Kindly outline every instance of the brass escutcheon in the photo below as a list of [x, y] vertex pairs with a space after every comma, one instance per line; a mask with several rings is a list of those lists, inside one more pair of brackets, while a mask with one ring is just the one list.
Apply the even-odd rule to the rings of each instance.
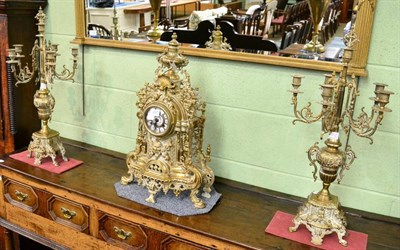
[[17, 190], [15, 192], [16, 195], [18, 200], [22, 202], [26, 200], [28, 198], [28, 194], [26, 194]]
[[73, 211], [63, 207], [61, 207], [61, 211], [63, 214], [64, 218], [68, 219], [69, 220], [73, 218], [76, 214], [77, 213]]
[[118, 238], [123, 239], [121, 240], [125, 240], [132, 235], [132, 233], [128, 231], [124, 231], [124, 230], [119, 228], [115, 226], [114, 225], [114, 230]]

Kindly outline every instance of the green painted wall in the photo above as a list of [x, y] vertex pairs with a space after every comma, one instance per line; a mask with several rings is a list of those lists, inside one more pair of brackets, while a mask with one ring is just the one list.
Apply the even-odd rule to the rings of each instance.
[[[324, 72], [283, 67], [193, 57], [189, 57], [190, 62], [187, 68], [191, 76], [193, 86], [200, 88], [200, 93], [207, 103], [205, 141], [212, 146], [212, 167], [218, 176], [302, 197], [321, 188], [321, 181], [313, 182], [311, 170], [305, 151], [319, 139], [320, 124], [306, 125], [302, 124], [292, 125], [293, 118], [290, 92], [291, 74], [298, 73], [306, 75], [302, 89], [306, 92], [299, 98], [302, 104], [320, 100], [319, 84], [323, 81]], [[52, 91], [57, 101], [51, 126], [61, 132], [62, 136], [124, 153], [133, 149], [137, 131], [136, 104], [136, 93], [146, 81], [152, 81], [157, 64], [156, 53], [88, 46], [84, 47], [85, 96], [86, 116], [82, 115], [82, 75], [83, 67], [81, 62], [75, 83], [58, 81]], [[350, 144], [358, 157], [340, 185], [333, 183], [331, 191], [341, 197], [341, 205], [390, 216], [400, 217], [400, 97], [399, 40], [395, 34], [400, 34], [399, 25], [387, 26], [399, 17], [396, 12], [400, 7], [400, 0], [378, 1], [368, 64], [369, 76], [361, 80], [361, 95], [357, 104], [358, 108], [364, 106], [368, 109], [373, 105], [368, 98], [373, 95], [373, 82], [384, 82], [390, 84], [390, 89], [396, 93], [388, 106], [395, 111], [387, 114], [374, 139], [375, 143], [370, 146], [367, 140], [351, 135]], [[46, 12], [48, 16], [47, 38], [60, 44], [60, 63], [70, 64], [69, 56], [70, 42], [74, 37], [75, 29], [73, 0], [50, 0]]]

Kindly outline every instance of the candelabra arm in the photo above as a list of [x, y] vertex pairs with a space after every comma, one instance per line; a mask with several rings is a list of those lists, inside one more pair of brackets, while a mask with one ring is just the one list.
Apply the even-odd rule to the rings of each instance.
[[293, 110], [296, 118], [292, 122], [292, 123], [294, 126], [297, 121], [300, 122], [301, 122], [309, 124], [315, 122], [319, 120], [323, 117], [323, 111], [321, 111], [318, 115], [314, 116], [312, 111], [311, 108], [311, 102], [308, 102], [308, 104], [306, 106], [299, 110], [297, 110], [297, 96], [294, 96], [293, 94], [292, 103], [294, 106]]
[[315, 182], [317, 179], [317, 177], [318, 169], [316, 164], [317, 160], [317, 156], [320, 152], [320, 148], [317, 146], [318, 142], [316, 142], [313, 146], [309, 148], [307, 152], [310, 163], [309, 165], [314, 167], [313, 176]]
[[[34, 73], [36, 72], [30, 70], [28, 67], [28, 66], [23, 67], [22, 68], [20, 63], [18, 63], [18, 70], [17, 69], [15, 64], [11, 64], [11, 72], [13, 73], [14, 77], [15, 80], [16, 78], [15, 86], [17, 86], [20, 84], [24, 84], [30, 82], [33, 78], [35, 74]], [[17, 71], [19, 72], [18, 74]]]
[[348, 170], [350, 169], [350, 165], [352, 164], [356, 157], [355, 153], [354, 152], [351, 148], [352, 147], [348, 145], [346, 148], [345, 153], [345, 163], [341, 168], [339, 174], [338, 181], [339, 185], [344, 176], [343, 172], [345, 171], [343, 170]]
[[379, 112], [378, 116], [377, 116], [374, 124], [371, 128], [371, 123], [372, 123], [375, 111], [372, 111], [371, 115], [369, 118], [368, 115], [364, 110], [364, 107], [363, 107], [360, 114], [357, 119], [353, 119], [351, 114], [347, 109], [346, 112], [346, 116], [349, 121], [349, 126], [351, 129], [357, 136], [369, 139], [371, 145], [372, 143], [373, 145], [373, 139], [370, 137], [376, 132], [378, 125], [382, 123], [381, 122], [383, 119], [383, 112]]
[[75, 59], [73, 63], [72, 71], [68, 69], [67, 69], [65, 65], [63, 65], [63, 71], [62, 69], [61, 73], [56, 73], [58, 72], [54, 71], [54, 75], [57, 79], [64, 80], [72, 80], [73, 83], [74, 81], [74, 79], [73, 78], [75, 74], [77, 67], [77, 62]]
[[[13, 74], [14, 78], [16, 81], [15, 86], [18, 86], [20, 84], [24, 84], [30, 82], [34, 77], [35, 76], [35, 72], [38, 72], [39, 68], [38, 62], [39, 54], [38, 56], [39, 50], [38, 41], [36, 40], [34, 45], [30, 54], [32, 58], [32, 71], [29, 67], [28, 64], [24, 66], [23, 67], [20, 58], [21, 58], [25, 57], [19, 54], [22, 51], [18, 51], [17, 55], [15, 55], [15, 49], [11, 49], [8, 51], [13, 51], [13, 56], [10, 56], [10, 59], [6, 61], [6, 63], [11, 65], [11, 71]], [[36, 83], [38, 82], [39, 78], [36, 78]], [[14, 46], [18, 46], [22, 47], [22, 45], [16, 45]]]

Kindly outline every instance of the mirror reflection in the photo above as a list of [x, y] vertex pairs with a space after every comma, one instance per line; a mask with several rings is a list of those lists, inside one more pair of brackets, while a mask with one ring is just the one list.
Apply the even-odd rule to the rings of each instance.
[[[343, 1], [339, 0], [313, 1], [320, 2], [325, 6], [316, 6], [314, 11], [305, 0], [291, 3], [287, 0], [265, 0], [261, 2], [252, 0], [240, 1], [222, 2], [221, 6], [198, 0], [163, 0], [160, 5], [158, 27], [165, 32], [156, 43], [165, 43], [170, 40], [173, 32], [177, 33], [179, 41], [193, 47], [204, 48], [218, 25], [226, 42], [230, 45], [232, 50], [244, 52], [268, 54], [309, 59], [315, 59], [331, 61], [340, 61], [342, 50], [345, 46], [342, 38], [345, 25], [342, 21], [348, 18], [342, 15]], [[87, 31], [89, 37], [137, 42], [148, 42], [147, 30], [152, 26], [153, 14], [152, 4], [147, 0], [138, 1], [126, 0], [90, 0], [86, 2], [87, 20]], [[315, 50], [307, 48], [306, 43], [313, 39], [313, 33], [320, 44], [324, 45], [324, 49]], [[313, 24], [313, 16], [314, 12], [319, 14], [318, 18], [319, 22], [317, 28]]]
[[[370, 4], [357, 19], [352, 19], [354, 7], [359, 5], [358, 1], [340, 0], [220, 0], [216, 3], [211, 0], [137, 0], [75, 0], [77, 12], [77, 23], [82, 18], [85, 25], [82, 31], [77, 28], [77, 41], [85, 44], [85, 38], [90, 38], [88, 44], [96, 44], [93, 39], [105, 41], [110, 40], [116, 40], [133, 44], [140, 44], [142, 50], [142, 44], [165, 44], [170, 40], [173, 33], [177, 33], [179, 42], [186, 48], [205, 48], [208, 44], [212, 44], [217, 30], [222, 32], [222, 42], [226, 42], [231, 51], [248, 52], [237, 54], [241, 60], [252, 61], [251, 56], [242, 57], [245, 54], [254, 55], [255, 62], [270, 63], [280, 65], [287, 60], [289, 66], [303, 67], [294, 61], [288, 60], [293, 58], [312, 59], [306, 64], [306, 68], [314, 68], [313, 61], [340, 62], [344, 46], [343, 35], [350, 25], [357, 22], [362, 22], [363, 26], [357, 32], [363, 40], [363, 46], [356, 50], [354, 68], [365, 69], [373, 17], [373, 5], [376, 0], [367, 0]], [[148, 37], [148, 31], [155, 25], [162, 32], [162, 36], [156, 39]], [[323, 44], [323, 50], [307, 50], [305, 44], [315, 42]], [[322, 12], [317, 28], [313, 28], [314, 11]], [[212, 54], [208, 51], [203, 51], [209, 57], [223, 58], [223, 54]], [[316, 2], [323, 2], [313, 9], [309, 3]], [[258, 58], [254, 54], [268, 55], [267, 59]], [[201, 55], [193, 50], [187, 50], [194, 55]], [[158, 9], [153, 8], [155, 1], [158, 1]], [[98, 43], [107, 47], [107, 42]], [[82, 5], [84, 14], [79, 13]], [[322, 69], [329, 65], [320, 64]], [[222, 48], [215, 45], [208, 48]], [[228, 58], [236, 59], [234, 54]], [[149, 46], [150, 50], [154, 51], [154, 47]], [[154, 23], [155, 15], [158, 20]]]

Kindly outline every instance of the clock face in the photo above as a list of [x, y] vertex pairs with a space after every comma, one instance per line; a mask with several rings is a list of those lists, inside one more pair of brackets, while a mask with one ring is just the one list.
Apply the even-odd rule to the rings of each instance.
[[146, 126], [150, 132], [156, 135], [163, 135], [169, 131], [170, 126], [171, 122], [169, 118], [169, 116], [165, 110], [161, 108], [156, 106], [151, 106], [153, 107], [148, 108], [145, 113], [145, 120]]

